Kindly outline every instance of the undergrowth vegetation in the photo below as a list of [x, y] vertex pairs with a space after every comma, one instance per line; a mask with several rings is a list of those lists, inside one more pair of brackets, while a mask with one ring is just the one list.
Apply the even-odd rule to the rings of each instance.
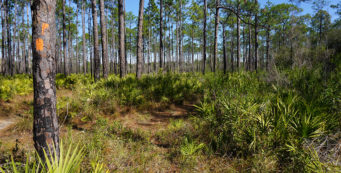
[[[198, 131], [199, 138], [207, 143], [211, 150], [220, 153], [242, 158], [254, 169], [273, 171], [313, 171], [317, 170], [330, 171], [340, 171], [340, 167], [331, 165], [340, 165], [340, 153], [336, 158], [332, 150], [337, 147], [340, 136], [327, 137], [331, 134], [340, 133], [341, 122], [340, 109], [340, 83], [335, 83], [334, 79], [326, 81], [319, 75], [319, 71], [309, 71], [305, 69], [297, 69], [289, 73], [284, 71], [285, 81], [282, 85], [277, 85], [278, 81], [265, 82], [261, 79], [269, 78], [264, 74], [240, 73], [230, 74], [223, 79], [219, 78], [212, 78], [208, 83], [203, 101], [197, 107], [200, 116], [194, 118], [198, 125]], [[331, 146], [325, 146], [326, 136]], [[323, 151], [316, 151], [323, 147]], [[270, 161], [264, 163], [264, 159]], [[321, 164], [321, 160], [326, 161]], [[259, 157], [264, 158], [260, 161]]]
[[32, 78], [27, 75], [26, 75], [20, 74], [22, 75], [16, 75], [12, 77], [6, 77], [0, 76], [0, 100], [2, 100], [6, 101], [12, 98], [13, 96], [18, 95], [24, 95], [32, 92], [33, 90], [32, 82]]
[[[205, 75], [197, 74], [163, 74], [145, 75], [138, 81], [132, 74], [122, 79], [115, 75], [111, 75], [108, 79], [94, 83], [89, 76], [71, 74], [70, 76], [57, 75], [56, 84], [58, 89], [70, 89], [75, 97], [62, 97], [58, 98], [57, 108], [60, 124], [77, 129], [87, 134], [73, 134], [83, 147], [82, 153], [84, 156], [82, 169], [89, 170], [143, 171], [153, 168], [153, 164], [157, 164], [160, 171], [175, 164], [181, 169], [189, 172], [197, 170], [197, 166], [204, 163], [213, 158], [228, 158], [230, 171], [279, 172], [334, 172], [341, 171], [339, 142], [341, 138], [341, 111], [340, 107], [341, 89], [341, 74], [337, 70], [327, 78], [323, 74], [321, 69], [308, 69], [303, 68], [287, 71], [276, 72], [276, 76], [261, 72], [238, 72], [226, 74], [210, 73]], [[196, 111], [187, 118], [170, 120], [168, 126], [154, 134], [136, 129], [132, 129], [125, 127], [115, 119], [133, 109], [140, 112], [165, 109], [171, 104], [181, 104], [185, 102], [195, 104]], [[27, 76], [19, 75], [13, 78], [0, 78], [1, 88], [0, 99], [6, 100], [17, 94], [24, 94], [33, 91], [30, 87], [32, 80]], [[168, 150], [166, 155], [153, 152], [164, 149]]]

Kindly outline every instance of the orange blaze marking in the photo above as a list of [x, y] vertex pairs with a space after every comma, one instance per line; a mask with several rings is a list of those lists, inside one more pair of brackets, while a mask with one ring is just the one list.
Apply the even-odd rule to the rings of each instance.
[[43, 49], [44, 44], [42, 39], [38, 38], [37, 40], [36, 38], [36, 50], [38, 51], [42, 51]]
[[44, 34], [45, 28], [46, 30], [49, 26], [49, 24], [45, 23], [44, 23], [42, 25], [42, 35], [44, 35]]

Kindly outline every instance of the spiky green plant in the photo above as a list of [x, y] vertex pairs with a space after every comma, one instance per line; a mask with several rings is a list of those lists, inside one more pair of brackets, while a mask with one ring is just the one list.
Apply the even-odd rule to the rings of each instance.
[[[79, 148], [79, 145], [74, 146], [71, 144], [66, 151], [64, 149], [62, 141], [60, 144], [60, 153], [59, 158], [55, 153], [53, 157], [49, 158], [44, 150], [44, 154], [46, 162], [44, 163], [43, 163], [41, 158], [37, 155], [38, 160], [35, 163], [34, 161], [32, 166], [31, 167], [27, 160], [23, 170], [17, 167], [17, 163], [14, 162], [13, 157], [11, 162], [12, 170], [10, 170], [14, 173], [20, 173], [22, 172], [29, 173], [75, 173], [80, 172], [80, 165], [84, 156], [83, 149], [84, 148]], [[5, 172], [1, 167], [0, 170], [2, 173], [6, 173]]]

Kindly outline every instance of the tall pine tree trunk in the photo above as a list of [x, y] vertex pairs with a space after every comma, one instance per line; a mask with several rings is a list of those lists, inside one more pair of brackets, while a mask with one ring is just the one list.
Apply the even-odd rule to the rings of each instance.
[[160, 46], [159, 50], [160, 62], [159, 61], [160, 65], [159, 65], [161, 69], [162, 67], [163, 69], [163, 55], [164, 57], [163, 48], [163, 0], [160, 0], [160, 26], [159, 30], [160, 34]]
[[251, 68], [251, 56], [252, 58], [251, 45], [252, 45], [251, 42], [251, 38], [252, 40], [251, 35], [251, 31], [252, 33], [251, 29], [251, 25], [249, 23], [248, 28], [248, 53], [247, 66], [247, 70], [249, 70], [250, 72]]
[[213, 72], [215, 72], [216, 68], [217, 61], [218, 45], [218, 37], [219, 21], [219, 8], [218, 8], [220, 4], [220, 0], [216, 0], [216, 6], [215, 23], [215, 31], [214, 46], [214, 50], [213, 54], [214, 52], [213, 61]]
[[87, 72], [87, 60], [86, 45], [85, 29], [85, 3], [86, 2], [82, 1], [82, 40], [83, 56], [83, 70], [84, 76]]
[[203, 62], [202, 73], [205, 74], [206, 68], [206, 33], [207, 17], [207, 0], [204, 0], [204, 24], [203, 28], [204, 26], [203, 31]]
[[151, 31], [150, 30], [152, 29], [148, 28], [148, 66], [147, 64], [148, 68], [147, 66], [148, 70], [147, 74], [148, 72], [148, 75], [151, 71], [151, 66], [150, 68], [151, 64], [151, 56], [150, 52], [151, 46]]
[[258, 0], [255, 0], [255, 4], [257, 9], [255, 15], [255, 23], [254, 27], [255, 31], [254, 32], [255, 36], [254, 41], [255, 39], [254, 56], [254, 67], [257, 73], [258, 63], [258, 45], [259, 47], [258, 40]]
[[16, 46], [17, 37], [16, 34], [17, 34], [16, 29], [16, 24], [17, 12], [17, 8], [16, 1], [14, 1], [14, 13], [13, 30], [13, 55], [12, 68], [11, 75], [13, 76], [16, 72], [17, 68], [16, 70], [16, 58], [18, 61], [19, 57], [16, 50], [17, 47]]
[[154, 40], [153, 48], [154, 50], [154, 54], [153, 52], [154, 56], [154, 65], [153, 63], [154, 67], [154, 72], [157, 72], [157, 55], [156, 50], [157, 52], [156, 45], [156, 40], [154, 37], [153, 41]]
[[98, 35], [97, 18], [96, 0], [92, 0], [92, 6], [93, 24], [93, 28], [94, 46], [94, 77], [95, 81], [98, 81], [100, 78], [100, 62], [99, 51]]
[[266, 32], [266, 71], [270, 70], [269, 69], [270, 53], [269, 55], [270, 43], [270, 29], [267, 29]]
[[[11, 32], [11, 28], [9, 20], [8, 19], [7, 21], [7, 43], [8, 49], [7, 53], [8, 55], [8, 74], [13, 75], [13, 68], [12, 51], [12, 45], [11, 38], [12, 40]], [[6, 0], [6, 6], [7, 6], [6, 10], [6, 14], [7, 20], [9, 17], [9, 12], [8, 12], [10, 8], [9, 3], [8, 5], [8, 0]]]
[[93, 46], [92, 41], [91, 37], [92, 39], [91, 28], [92, 28], [91, 21], [91, 11], [90, 9], [92, 8], [89, 8], [88, 25], [89, 41], [89, 49], [90, 53], [89, 54], [90, 58], [89, 56], [90, 60], [90, 73], [92, 78], [93, 76], [93, 63], [94, 65], [93, 60]]
[[144, 0], [140, 0], [139, 8], [138, 25], [138, 29], [137, 46], [137, 61], [136, 76], [139, 80], [141, 78], [142, 72], [143, 51], [142, 49], [143, 39], [142, 37], [143, 33], [143, 18], [144, 4]]
[[183, 28], [182, 21], [182, 0], [179, 0], [180, 5], [179, 10], [179, 68], [180, 72], [184, 72], [184, 66], [183, 68], [184, 64], [183, 49], [182, 41], [183, 39], [182, 26]]
[[194, 59], [194, 23], [192, 23], [191, 39], [192, 40], [191, 43], [192, 51], [191, 49], [192, 53], [191, 51], [192, 57], [192, 72], [196, 71], [195, 70]]
[[222, 24], [223, 32], [223, 67], [224, 65], [223, 70], [224, 74], [226, 74], [227, 70], [227, 62], [226, 47], [226, 37], [225, 26], [226, 25]]
[[65, 10], [66, 12], [65, 5], [65, 0], [63, 0], [62, 2], [63, 20], [62, 24], [63, 26], [63, 51], [64, 67], [64, 74], [67, 75], [69, 74], [68, 63], [67, 53], [66, 48], [67, 50], [66, 46], [67, 42], [66, 44], [66, 19], [65, 12], [66, 14]]
[[237, 70], [239, 70], [240, 62], [241, 47], [240, 44], [241, 46], [240, 41], [240, 17], [239, 19], [240, 7], [239, 0], [237, 0], [237, 4], [238, 2], [237, 7], [237, 58], [236, 56], [237, 60]]
[[125, 38], [125, 17], [124, 13], [123, 0], [118, 0], [118, 4], [119, 20], [119, 50], [120, 68], [120, 76], [121, 78], [125, 76], [126, 74], [126, 63]]
[[1, 70], [2, 68], [1, 72], [4, 74], [5, 74], [7, 70], [6, 69], [6, 62], [7, 48], [6, 50], [5, 45], [7, 45], [6, 41], [7, 39], [6, 40], [7, 34], [6, 36], [7, 32], [7, 22], [6, 11], [7, 5], [6, 5], [6, 0], [5, 1], [5, 2], [1, 2], [3, 3], [3, 7], [1, 12], [2, 12], [1, 19], [2, 17], [2, 46], [1, 44], [2, 52], [2, 59], [1, 63], [2, 61], [1, 67], [2, 65]]
[[32, 9], [33, 14], [32, 19], [32, 41], [33, 63], [33, 76], [34, 98], [33, 104], [34, 106], [33, 116], [34, 114], [33, 135], [34, 145], [41, 159], [45, 162], [46, 157], [44, 155], [45, 152], [49, 158], [54, 157], [54, 153], [59, 158], [59, 129], [58, 120], [56, 112], [56, 105], [55, 68], [55, 57], [56, 29], [55, 15], [56, 5], [56, 1], [52, 0], [33, 0]]
[[102, 48], [102, 55], [103, 73], [103, 77], [107, 79], [109, 66], [108, 62], [107, 43], [107, 33], [106, 24], [105, 13], [104, 0], [100, 0], [100, 16], [101, 30], [102, 40], [101, 38]]
[[[231, 56], [231, 70], [233, 73], [234, 69], [234, 47], [233, 49], [234, 45], [233, 34], [232, 35], [233, 31], [233, 30], [232, 28], [231, 38], [231, 52], [230, 50]], [[233, 28], [235, 27], [231, 27]]]

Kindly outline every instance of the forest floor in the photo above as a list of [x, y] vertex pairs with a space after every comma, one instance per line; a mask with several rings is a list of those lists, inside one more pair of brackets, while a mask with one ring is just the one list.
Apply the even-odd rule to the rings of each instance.
[[[107, 124], [118, 124], [116, 131], [115, 137], [109, 137], [105, 135], [104, 128], [98, 127], [94, 121], [89, 121], [85, 122], [76, 118], [72, 119], [71, 126], [60, 122], [61, 126], [60, 132], [63, 140], [72, 140], [82, 143], [88, 148], [93, 146], [93, 152], [89, 152], [85, 159], [94, 158], [104, 163], [109, 170], [121, 172], [139, 171], [146, 172], [205, 172], [205, 171], [224, 172], [231, 169], [226, 158], [222, 157], [208, 157], [202, 154], [190, 159], [181, 157], [179, 146], [171, 145], [184, 135], [176, 131], [176, 126], [188, 126], [188, 116], [195, 114], [195, 107], [190, 103], [185, 103], [181, 105], [175, 104], [170, 104], [162, 108], [142, 111], [129, 107], [120, 108], [115, 115], [103, 115], [103, 118], [107, 120]], [[33, 93], [22, 96], [16, 96], [8, 102], [0, 102], [0, 142], [0, 163], [7, 162], [12, 154], [19, 161], [29, 154], [34, 153], [34, 147], [32, 138], [33, 110]], [[65, 90], [57, 90], [57, 99], [75, 97], [72, 90]]]

